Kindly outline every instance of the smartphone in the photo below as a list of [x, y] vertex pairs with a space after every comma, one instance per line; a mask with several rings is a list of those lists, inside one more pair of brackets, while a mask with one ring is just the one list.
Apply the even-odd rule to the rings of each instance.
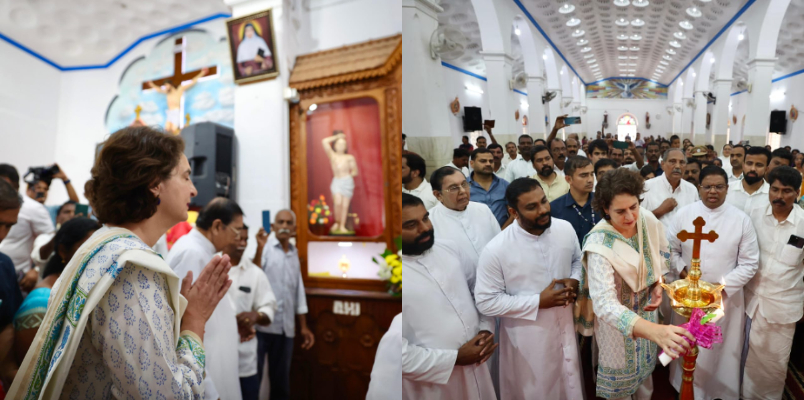
[[613, 147], [617, 149], [628, 149], [628, 147], [629, 147], [627, 142], [619, 141], [614, 141], [613, 143]]
[[571, 125], [580, 124], [581, 122], [581, 117], [565, 117], [564, 120], [564, 124], [567, 125]]
[[270, 233], [271, 231], [271, 225], [270, 210], [265, 210], [263, 211], [262, 212], [262, 221], [263, 227], [266, 233]]
[[789, 239], [788, 244], [800, 249], [804, 248], [804, 238], [795, 235], [791, 235]]
[[76, 204], [76, 208], [75, 213], [76, 216], [80, 214], [81, 214], [85, 217], [89, 217], [89, 206], [84, 204]]

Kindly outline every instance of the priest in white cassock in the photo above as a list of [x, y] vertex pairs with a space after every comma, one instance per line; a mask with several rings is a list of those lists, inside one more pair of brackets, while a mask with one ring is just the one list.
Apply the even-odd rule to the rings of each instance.
[[[176, 242], [170, 252], [166, 261], [178, 276], [183, 279], [191, 270], [195, 280], [202, 268], [216, 253], [237, 242], [243, 228], [243, 212], [234, 201], [223, 198], [215, 198], [199, 213], [195, 228]], [[218, 305], [206, 324], [206, 336], [204, 341], [206, 349], [206, 374], [205, 381], [209, 398], [216, 398], [209, 395], [211, 388], [221, 400], [242, 400], [239, 377], [239, 355], [237, 349], [240, 339], [235, 311], [232, 305], [231, 296], [227, 293]]]
[[[702, 200], [682, 208], [676, 214], [668, 227], [667, 234], [671, 249], [671, 265], [683, 278], [691, 262], [693, 239], [682, 242], [676, 237], [680, 231], [695, 232], [693, 221], [700, 216], [705, 220], [704, 232], [715, 231], [719, 236], [714, 243], [702, 243], [700, 252], [702, 280], [713, 283], [725, 283], [723, 294], [725, 316], [716, 323], [722, 327], [724, 341], [710, 349], [701, 348], [697, 360], [694, 384], [695, 398], [700, 400], [723, 399], [738, 399], [740, 390], [740, 363], [744, 336], [745, 308], [743, 287], [756, 273], [759, 263], [759, 251], [755, 229], [748, 215], [726, 202], [728, 183], [728, 177], [722, 168], [715, 166], [707, 166], [700, 173], [700, 193]], [[670, 367], [670, 379], [673, 386], [679, 391], [682, 380], [681, 361], [675, 360]], [[680, 318], [674, 318], [674, 323], [681, 323]]]
[[442, 167], [434, 172], [431, 176], [431, 184], [434, 189], [433, 193], [441, 203], [430, 210], [430, 218], [435, 229], [437, 239], [446, 239], [452, 241], [462, 253], [466, 253], [470, 262], [460, 265], [469, 283], [470, 289], [474, 288], [477, 264], [479, 257], [487, 243], [500, 232], [500, 225], [487, 205], [470, 201], [470, 184], [459, 170], [449, 167]]
[[497, 347], [493, 339], [494, 322], [477, 311], [466, 277], [462, 273], [461, 264], [468, 262], [463, 251], [447, 240], [435, 239], [434, 228], [427, 211], [418, 197], [402, 193], [402, 252], [403, 274], [405, 278], [405, 294], [403, 302], [402, 339], [402, 395], [404, 399], [417, 400], [492, 400], [496, 399], [489, 369], [485, 363]]
[[499, 318], [499, 343], [500, 399], [584, 399], [578, 348], [574, 329], [572, 304], [575, 298], [582, 269], [580, 246], [571, 223], [550, 217], [550, 205], [538, 181], [529, 177], [513, 181], [506, 191], [509, 210], [517, 220], [487, 245], [480, 258], [475, 293], [477, 308], [482, 314]]
[[383, 336], [378, 346], [373, 367], [370, 377], [370, 381], [366, 400], [402, 400], [402, 361], [400, 349], [402, 348], [402, 313], [395, 316], [388, 330]]
[[745, 295], [747, 318], [747, 353], [744, 348], [745, 367], [742, 388], [742, 394], [744, 399], [780, 399], [783, 395], [796, 323], [804, 316], [804, 269], [802, 265], [804, 239], [804, 211], [796, 204], [802, 180], [801, 174], [793, 167], [783, 166], [774, 169], [767, 177], [771, 186], [768, 206], [752, 210], [750, 217], [757, 231], [760, 253], [760, 265], [756, 275], [746, 286]]

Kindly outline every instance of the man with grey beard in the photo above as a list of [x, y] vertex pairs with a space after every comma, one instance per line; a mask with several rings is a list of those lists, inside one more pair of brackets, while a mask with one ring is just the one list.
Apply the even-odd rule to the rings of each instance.
[[271, 227], [276, 237], [268, 238], [266, 233], [257, 240], [265, 246], [264, 250], [259, 246], [254, 260], [261, 260], [261, 265], [271, 284], [277, 300], [277, 309], [272, 323], [266, 327], [256, 326], [258, 341], [258, 376], [262, 378], [265, 357], [268, 353], [268, 369], [270, 384], [271, 399], [290, 399], [290, 371], [293, 349], [296, 316], [298, 316], [301, 334], [303, 338], [301, 348], [308, 351], [315, 343], [314, 335], [307, 327], [306, 315], [308, 311], [297, 249], [289, 240], [296, 234], [296, 215], [290, 210], [286, 209], [278, 212]]

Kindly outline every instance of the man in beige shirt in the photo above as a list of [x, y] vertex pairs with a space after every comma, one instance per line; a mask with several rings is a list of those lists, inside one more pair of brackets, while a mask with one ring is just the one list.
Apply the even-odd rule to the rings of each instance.
[[533, 149], [532, 164], [537, 173], [531, 176], [540, 183], [544, 191], [548, 201], [552, 201], [568, 193], [569, 189], [569, 184], [556, 173], [550, 152], [546, 146], [538, 146]]

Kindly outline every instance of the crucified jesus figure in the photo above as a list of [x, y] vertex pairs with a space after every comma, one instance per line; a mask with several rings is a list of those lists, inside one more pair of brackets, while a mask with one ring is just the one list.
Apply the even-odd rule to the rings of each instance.
[[164, 88], [157, 85], [150, 81], [148, 82], [149, 86], [158, 92], [166, 95], [168, 108], [166, 122], [164, 127], [165, 131], [178, 134], [181, 118], [181, 100], [184, 93], [195, 85], [201, 77], [205, 76], [209, 68], [203, 68], [199, 74], [195, 76], [189, 84], [183, 85], [179, 85], [179, 87], [175, 87], [169, 81], [165, 82]]

